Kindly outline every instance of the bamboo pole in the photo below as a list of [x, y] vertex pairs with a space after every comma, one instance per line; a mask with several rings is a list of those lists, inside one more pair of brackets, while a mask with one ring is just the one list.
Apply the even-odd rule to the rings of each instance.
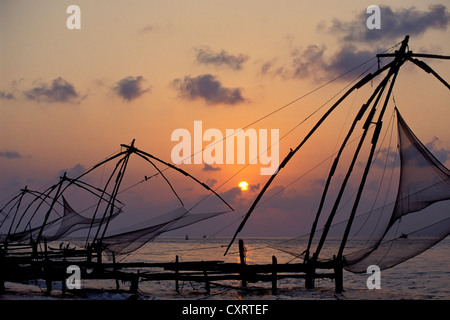
[[336, 293], [341, 293], [344, 291], [343, 286], [343, 266], [342, 261], [339, 257], [333, 256], [334, 267], [335, 283], [335, 289]]
[[277, 259], [274, 254], [272, 257], [272, 295], [277, 295]]
[[179, 279], [178, 281], [179, 275], [179, 269], [178, 271], [179, 265], [178, 267], [179, 258], [177, 254], [175, 262], [175, 282], [176, 292], [179, 293]]
[[241, 269], [240, 273], [242, 281], [242, 287], [245, 288], [247, 287], [246, 270], [245, 252], [245, 248], [244, 243], [242, 239], [239, 239], [239, 247], [240, 261], [240, 265]]
[[205, 283], [205, 288], [208, 295], [210, 292], [210, 284], [208, 279], [207, 272], [206, 270], [203, 271], [204, 275]]

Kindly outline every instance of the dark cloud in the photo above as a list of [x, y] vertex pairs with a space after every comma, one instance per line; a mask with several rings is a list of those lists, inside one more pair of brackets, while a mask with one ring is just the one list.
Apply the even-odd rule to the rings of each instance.
[[14, 94], [13, 94], [9, 92], [8, 93], [3, 91], [0, 91], [0, 99], [15, 100], [15, 98]]
[[[381, 12], [381, 29], [368, 29], [366, 23], [370, 15], [364, 10], [351, 21], [343, 21], [335, 18], [330, 26], [326, 27], [323, 22], [318, 24], [317, 28], [319, 31], [326, 30], [337, 38], [339, 42], [339, 50], [332, 52], [325, 45], [310, 45], [305, 48], [293, 48], [291, 52], [291, 63], [287, 65], [277, 65], [275, 60], [264, 62], [261, 67], [260, 74], [278, 76], [284, 79], [308, 79], [320, 82], [333, 79], [340, 76], [364, 62], [376, 57], [376, 54], [385, 50], [387, 46], [397, 43], [403, 39], [405, 35], [419, 36], [430, 30], [446, 30], [450, 22], [450, 15], [445, 6], [440, 4], [429, 6], [428, 10], [423, 11], [413, 7], [400, 9], [393, 9], [388, 6], [380, 6]], [[339, 79], [344, 80], [353, 79], [356, 74], [350, 73]], [[371, 49], [366, 49], [368, 45]]]
[[206, 180], [206, 184], [210, 187], [213, 188], [217, 183], [217, 179], [213, 179], [209, 178]]
[[[386, 148], [382, 148], [377, 152], [376, 157], [372, 164], [374, 167], [384, 169], [382, 168], [388, 167], [386, 168], [399, 167], [400, 165], [400, 159], [398, 154], [398, 150], [395, 150]], [[450, 160], [450, 150], [445, 149], [438, 146], [442, 143], [438, 137], [434, 137], [433, 140], [425, 144], [425, 146], [441, 163], [445, 163], [446, 161]], [[365, 163], [359, 161], [358, 166], [361, 167], [365, 167]], [[414, 148], [412, 145], [410, 148]], [[412, 152], [417, 152], [416, 150]]]
[[442, 149], [444, 148], [439, 148], [440, 140], [438, 137], [434, 137], [432, 141], [426, 144], [425, 145], [428, 150], [442, 163], [444, 163], [448, 160], [450, 159], [450, 150]]
[[225, 104], [234, 105], [245, 101], [240, 88], [226, 88], [222, 86], [221, 82], [216, 79], [212, 74], [205, 74], [193, 78], [190, 76], [185, 76], [184, 79], [176, 79], [172, 82], [172, 86], [177, 89], [183, 98], [194, 100], [198, 98], [204, 99], [209, 104]]
[[256, 184], [254, 184], [249, 186], [250, 191], [253, 192], [257, 192], [260, 188], [260, 183]]
[[275, 77], [275, 76], [279, 76], [284, 79], [291, 78], [292, 78], [292, 64], [288, 67], [282, 66], [277, 65], [277, 63], [276, 58], [272, 60], [263, 62], [260, 68], [259, 74], [263, 76], [267, 75]]
[[148, 25], [144, 27], [140, 30], [140, 33], [146, 33], [154, 31], [158, 28], [157, 27], [153, 25]]
[[29, 90], [24, 91], [25, 97], [29, 100], [40, 102], [49, 102], [78, 103], [82, 98], [78, 92], [76, 91], [74, 86], [59, 76], [58, 78], [54, 79], [50, 85], [44, 83]]
[[312, 76], [317, 79], [318, 77], [320, 80], [323, 70], [327, 69], [327, 64], [324, 57], [325, 47], [320, 47], [316, 45], [309, 45], [306, 49], [302, 50], [294, 50], [292, 54], [293, 58], [292, 65], [292, 70], [291, 70], [293, 78], [307, 78]]
[[23, 158], [23, 156], [19, 153], [15, 151], [0, 151], [0, 157], [3, 157], [8, 159], [12, 159]]
[[239, 199], [242, 194], [242, 190], [238, 187], [234, 187], [230, 189], [222, 193], [221, 192], [221, 196], [226, 202], [231, 203], [232, 203]]
[[[327, 48], [324, 46], [310, 45], [304, 49], [293, 49], [291, 56], [291, 62], [289, 66], [276, 66], [274, 62], [265, 62], [261, 70], [261, 74], [271, 74], [274, 76], [279, 76], [284, 79], [307, 79], [319, 82], [332, 79], [342, 75], [357, 66], [375, 57], [378, 51], [376, 49], [372, 51], [364, 50], [358, 50], [357, 47], [349, 44], [330, 55], [326, 55]], [[356, 76], [350, 73], [340, 79], [347, 80]]]
[[[358, 50], [357, 47], [350, 45], [344, 47], [334, 54], [327, 63], [324, 63], [323, 68], [324, 72], [328, 71], [331, 72], [331, 76], [336, 77], [343, 74], [353, 68], [375, 57], [377, 52], [381, 52], [381, 49], [369, 50]], [[349, 75], [352, 77], [355, 75]]]
[[[380, 169], [398, 167], [400, 166], [398, 151], [391, 148], [384, 147], [377, 151], [375, 155], [375, 159], [373, 160], [372, 165], [374, 168], [378, 168]], [[366, 163], [361, 161], [358, 162], [358, 167], [362, 168], [366, 168]]]
[[205, 164], [205, 165], [203, 169], [201, 170], [206, 171], [218, 171], [222, 169], [218, 167], [214, 167], [206, 163]]
[[430, 29], [441, 30], [446, 30], [450, 21], [450, 14], [445, 6], [441, 4], [429, 6], [427, 11], [421, 11], [414, 7], [397, 9], [393, 9], [388, 6], [380, 6], [381, 25], [381, 29], [367, 29], [366, 22], [370, 15], [364, 11], [357, 15], [353, 21], [346, 22], [334, 19], [332, 25], [328, 30], [334, 34], [341, 34], [341, 39], [348, 41], [353, 41], [362, 42], [382, 40], [400, 40], [406, 35], [417, 36], [421, 35]]
[[150, 91], [150, 88], [144, 89], [143, 84], [146, 80], [141, 76], [134, 77], [130, 76], [118, 81], [116, 85], [113, 89], [117, 95], [121, 97], [128, 102], [138, 98], [145, 93]]
[[217, 66], [226, 66], [234, 70], [241, 70], [243, 65], [249, 58], [247, 55], [242, 54], [234, 55], [230, 54], [223, 50], [219, 52], [215, 52], [208, 48], [196, 48], [197, 54], [196, 58], [199, 63], [204, 64], [211, 64]]
[[86, 169], [83, 165], [79, 164], [78, 164], [73, 167], [68, 169], [63, 169], [58, 172], [58, 177], [60, 177], [64, 175], [65, 172], [68, 178], [75, 178], [82, 174], [86, 171]]

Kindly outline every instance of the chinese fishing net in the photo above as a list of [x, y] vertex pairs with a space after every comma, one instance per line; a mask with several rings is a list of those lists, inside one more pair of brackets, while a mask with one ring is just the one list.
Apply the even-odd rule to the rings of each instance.
[[419, 140], [413, 133], [397, 110], [400, 164], [400, 178], [397, 196], [394, 203], [371, 213], [369, 218], [365, 217], [365, 228], [376, 227], [371, 238], [365, 243], [364, 247], [344, 256], [346, 269], [353, 272], [365, 272], [369, 265], [377, 265], [382, 269], [390, 268], [425, 251], [449, 235], [450, 231], [450, 214], [448, 201], [443, 200], [450, 200], [450, 172]]

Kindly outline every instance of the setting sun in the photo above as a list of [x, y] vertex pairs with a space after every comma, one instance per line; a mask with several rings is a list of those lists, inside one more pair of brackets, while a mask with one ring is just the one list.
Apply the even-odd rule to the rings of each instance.
[[247, 182], [245, 181], [241, 181], [238, 186], [240, 187], [242, 191], [244, 191], [248, 190], [248, 186], [249, 186]]

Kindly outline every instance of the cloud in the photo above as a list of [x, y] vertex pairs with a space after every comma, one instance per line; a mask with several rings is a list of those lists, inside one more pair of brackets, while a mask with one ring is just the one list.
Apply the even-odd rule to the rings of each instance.
[[257, 192], [260, 188], [260, 183], [256, 184], [253, 184], [249, 186], [250, 191], [253, 192]]
[[14, 94], [10, 93], [11, 92], [6, 93], [5, 91], [0, 91], [0, 99], [15, 100], [15, 98]]
[[218, 167], [214, 167], [206, 163], [205, 164], [205, 165], [203, 169], [201, 170], [206, 171], [218, 171], [222, 169]]
[[146, 26], [141, 29], [140, 29], [139, 33], [146, 33], [154, 31], [157, 29], [158, 29], [158, 27], [154, 25], [148, 25]]
[[346, 22], [334, 19], [331, 26], [328, 30], [334, 34], [342, 34], [341, 39], [346, 41], [367, 42], [371, 42], [381, 40], [401, 40], [406, 34], [418, 36], [423, 34], [428, 30], [432, 29], [439, 30], [446, 30], [450, 22], [450, 15], [445, 6], [441, 4], [428, 6], [428, 11], [422, 11], [414, 7], [397, 9], [395, 10], [388, 6], [380, 6], [381, 29], [375, 29], [371, 30], [366, 27], [366, 21], [370, 15], [364, 11], [357, 15], [353, 21]]
[[[326, 54], [327, 46], [310, 45], [303, 49], [293, 49], [291, 55], [291, 63], [287, 66], [276, 66], [274, 61], [265, 62], [261, 68], [261, 74], [266, 75], [279, 76], [283, 79], [308, 79], [316, 82], [320, 82], [337, 78], [355, 67], [375, 57], [376, 53], [381, 51], [376, 49], [372, 51], [362, 49], [360, 50], [354, 45], [348, 44], [348, 45], [331, 54]], [[340, 79], [347, 80], [353, 78], [354, 74], [350, 73]]]
[[138, 98], [145, 93], [150, 91], [150, 88], [144, 89], [142, 86], [146, 80], [141, 76], [134, 77], [130, 76], [118, 81], [116, 85], [113, 89], [117, 95], [121, 97], [128, 102]]
[[[386, 168], [390, 169], [396, 167], [394, 168], [398, 168], [400, 165], [400, 160], [398, 154], [398, 150], [396, 150], [392, 148], [385, 147], [380, 149], [375, 153], [375, 157], [372, 163], [372, 167], [375, 168], [382, 169]], [[365, 168], [366, 166], [366, 162], [362, 161], [358, 161], [357, 166], [360, 168]]]
[[241, 70], [244, 63], [250, 58], [246, 55], [242, 54], [234, 55], [230, 54], [223, 50], [219, 52], [213, 52], [210, 48], [196, 48], [197, 54], [196, 58], [199, 63], [204, 64], [211, 64], [217, 66], [225, 66], [230, 68], [234, 70]]
[[230, 189], [222, 193], [221, 192], [221, 197], [228, 203], [232, 203], [239, 199], [242, 194], [242, 190], [238, 187], [234, 187]]
[[212, 74], [205, 74], [193, 78], [190, 76], [185, 76], [184, 79], [176, 79], [172, 81], [172, 85], [181, 95], [184, 98], [192, 100], [199, 98], [204, 99], [209, 104], [223, 104], [234, 105], [245, 101], [240, 88], [226, 88], [222, 86], [221, 82], [216, 79]]
[[19, 153], [15, 151], [0, 151], [0, 157], [3, 157], [7, 159], [12, 159], [23, 158], [23, 156]]
[[[275, 59], [263, 62], [260, 69], [260, 75], [266, 75], [279, 76], [283, 79], [308, 79], [318, 82], [330, 80], [342, 75], [357, 66], [376, 57], [377, 53], [384, 51], [388, 45], [397, 43], [407, 35], [417, 36], [422, 35], [429, 30], [446, 30], [450, 23], [450, 14], [444, 5], [430, 5], [427, 10], [420, 10], [414, 7], [398, 9], [393, 9], [388, 6], [380, 6], [381, 12], [381, 29], [367, 29], [366, 22], [370, 15], [364, 10], [352, 20], [348, 21], [333, 19], [331, 26], [327, 26], [323, 21], [316, 26], [318, 31], [325, 31], [334, 35], [339, 42], [337, 51], [331, 52], [326, 45], [312, 44], [304, 48], [291, 47], [290, 64], [278, 65]], [[339, 79], [345, 81], [355, 77], [355, 73], [350, 73]]]
[[327, 64], [324, 59], [324, 53], [326, 48], [315, 45], [309, 45], [306, 49], [302, 50], [295, 50], [292, 54], [293, 58], [292, 65], [292, 78], [306, 78], [312, 76], [318, 78], [321, 73], [323, 69], [326, 69]]
[[[373, 50], [358, 50], [355, 46], [349, 45], [344, 47], [334, 54], [332, 56], [328, 62], [322, 65], [323, 72], [331, 72], [328, 76], [336, 77], [343, 74], [353, 68], [375, 57], [377, 52], [382, 51], [377, 49]], [[352, 78], [355, 75], [351, 75]], [[346, 77], [343, 78], [346, 79]]]
[[63, 169], [58, 172], [58, 177], [60, 177], [64, 175], [65, 172], [68, 178], [75, 178], [82, 174], [86, 171], [86, 169], [83, 165], [79, 164], [78, 164], [73, 167], [68, 169]]
[[217, 183], [217, 179], [213, 179], [209, 178], [206, 180], [206, 184], [210, 187], [213, 188]]
[[[376, 157], [372, 164], [376, 168], [380, 168], [382, 169], [386, 167], [388, 168], [397, 167], [397, 169], [400, 165], [400, 159], [397, 150], [390, 149], [386, 148], [382, 148], [376, 155]], [[438, 137], [434, 137], [431, 141], [425, 144], [425, 147], [443, 164], [450, 159], [450, 150], [445, 149], [439, 147], [441, 141]], [[358, 167], [365, 167], [366, 164], [363, 162], [358, 162]], [[415, 147], [409, 146], [413, 149]]]
[[82, 98], [78, 92], [76, 91], [74, 86], [59, 76], [58, 78], [54, 79], [50, 85], [44, 83], [29, 90], [24, 91], [25, 97], [29, 100], [40, 102], [46, 102], [51, 103], [55, 102], [70, 103], [78, 103]]
[[441, 142], [439, 138], [438, 137], [434, 137], [432, 141], [426, 144], [425, 145], [428, 150], [442, 163], [444, 163], [448, 160], [450, 159], [450, 150], [442, 149], [444, 148], [439, 148], [438, 146]]

